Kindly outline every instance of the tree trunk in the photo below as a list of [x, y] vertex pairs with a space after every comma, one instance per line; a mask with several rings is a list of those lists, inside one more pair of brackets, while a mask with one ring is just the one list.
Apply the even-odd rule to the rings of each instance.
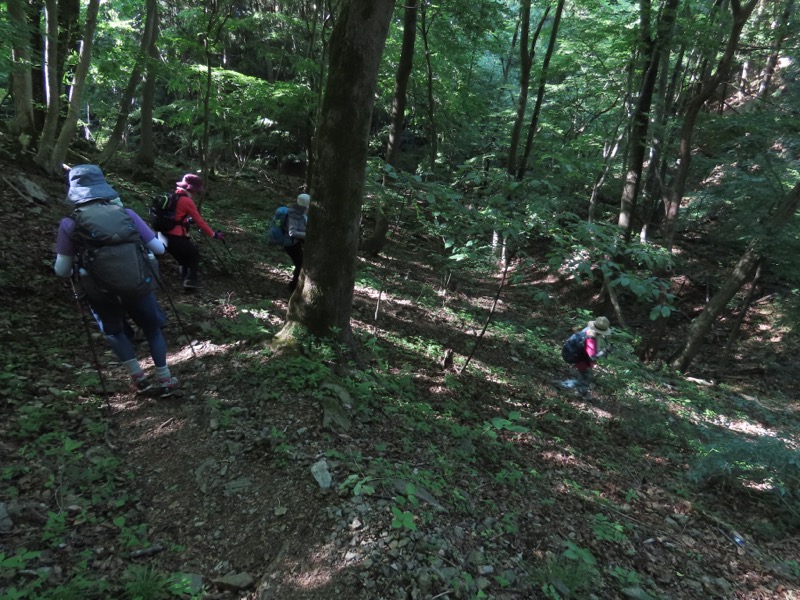
[[157, 12], [157, 4], [153, 14], [150, 9], [150, 2], [147, 2], [145, 28], [140, 45], [140, 52], [130, 76], [125, 90], [120, 100], [118, 114], [112, 131], [105, 146], [98, 159], [99, 164], [105, 164], [112, 158], [120, 143], [128, 123], [128, 118], [133, 105], [136, 89], [142, 77], [143, 67], [149, 52], [156, 22]]
[[203, 93], [203, 126], [200, 147], [200, 170], [206, 179], [206, 184], [210, 183], [208, 182], [209, 144], [210, 112], [210, 99], [212, 91], [212, 71], [209, 32], [207, 32], [203, 41], [205, 57], [206, 76], [205, 87]]
[[334, 336], [342, 341], [351, 342], [350, 318], [352, 309], [361, 210], [370, 126], [379, 65], [388, 32], [394, 0], [353, 0], [345, 4], [332, 33], [330, 48], [330, 64], [318, 135], [314, 198], [310, 214], [303, 270], [298, 288], [290, 299], [286, 325], [280, 334], [281, 339], [291, 338], [299, 327], [317, 336]]
[[59, 58], [58, 67], [58, 79], [61, 83], [74, 79], [74, 70], [75, 66], [68, 63], [68, 57], [79, 54], [80, 48], [80, 16], [81, 4], [80, 0], [58, 0], [58, 54]]
[[153, 130], [153, 114], [156, 82], [159, 60], [157, 45], [159, 33], [159, 23], [158, 4], [157, 0], [146, 0], [146, 31], [142, 46], [145, 59], [145, 74], [142, 89], [140, 128], [140, 145], [136, 160], [138, 165], [148, 168], [154, 167], [155, 162], [155, 150]]
[[405, 109], [407, 98], [408, 81], [413, 68], [416, 33], [417, 13], [417, 0], [407, 0], [404, 12], [404, 24], [401, 53], [396, 76], [393, 96], [390, 129], [386, 153], [386, 163], [396, 168], [400, 149], [402, 135], [404, 128]]
[[538, 125], [538, 120], [543, 101], [549, 66], [553, 54], [565, 2], [565, 0], [559, 0], [556, 11], [548, 45], [543, 62], [541, 71], [537, 96], [527, 135], [525, 147], [521, 163], [518, 170], [516, 179], [520, 182], [523, 178], [526, 170], [534, 136]]
[[676, 10], [679, 0], [668, 0], [658, 24], [656, 38], [652, 39], [650, 33], [650, 0], [642, 0], [642, 10], [641, 29], [644, 73], [632, 124], [630, 138], [630, 152], [625, 184], [622, 195], [618, 223], [624, 235], [625, 241], [629, 243], [632, 231], [632, 222], [635, 215], [647, 147], [646, 143], [652, 103], [661, 62], [661, 54], [667, 51], [668, 42], [676, 16]]
[[33, 140], [35, 134], [33, 105], [33, 87], [30, 64], [31, 60], [30, 31], [29, 31], [26, 0], [8, 0], [8, 7], [9, 20], [14, 37], [12, 41], [12, 62], [11, 87], [14, 103], [14, 112], [13, 131], [24, 149]]
[[80, 50], [70, 91], [67, 112], [49, 162], [48, 169], [52, 174], [60, 174], [70, 143], [74, 140], [81, 102], [82, 91], [88, 74], [91, 61], [94, 34], [96, 27], [99, 8], [99, 0], [90, 0], [87, 9], [84, 27], [83, 39], [80, 45]]
[[[407, 100], [407, 91], [409, 78], [413, 68], [414, 51], [416, 35], [417, 11], [417, 0], [407, 0], [404, 12], [404, 23], [401, 53], [396, 76], [393, 96], [390, 127], [386, 153], [386, 163], [393, 167], [397, 166], [402, 136], [404, 129], [405, 108]], [[389, 223], [382, 206], [376, 204], [376, 224], [371, 236], [362, 242], [362, 250], [371, 255], [377, 256], [385, 245], [389, 228]], [[388, 177], [384, 176], [383, 181], [384, 187], [389, 185]]]
[[762, 275], [764, 259], [757, 263], [746, 297], [742, 303], [740, 311], [729, 333], [724, 347], [718, 356], [718, 370], [724, 371], [729, 361], [739, 337], [743, 323], [751, 306]]
[[437, 135], [438, 136], [435, 118], [435, 99], [433, 91], [433, 72], [431, 60], [431, 50], [429, 46], [429, 30], [432, 24], [433, 19], [428, 20], [427, 16], [428, 6], [428, 2], [424, 1], [420, 7], [421, 29], [424, 50], [426, 69], [426, 84], [428, 109], [428, 127], [430, 168], [434, 170], [438, 153]]
[[48, 76], [46, 69], [47, 62], [45, 45], [47, 36], [42, 34], [46, 30], [46, 19], [45, 0], [31, 0], [27, 3], [28, 7], [27, 11], [29, 40], [31, 49], [31, 57], [32, 61], [30, 65], [33, 94], [33, 115], [35, 136], [37, 139], [41, 135], [46, 117], [47, 97], [46, 89]]
[[672, 251], [680, 206], [683, 199], [692, 155], [692, 141], [695, 124], [701, 108], [712, 95], [727, 74], [739, 41], [742, 29], [759, 0], [751, 0], [745, 6], [741, 6], [740, 0], [731, 0], [731, 7], [733, 14], [733, 25], [725, 49], [714, 74], [703, 81], [697, 94], [690, 100], [681, 129], [678, 167], [672, 183], [664, 198], [665, 216], [663, 245], [667, 250]]
[[520, 10], [520, 70], [519, 93], [516, 117], [512, 129], [509, 146], [509, 151], [506, 163], [507, 172], [513, 176], [517, 168], [517, 153], [522, 127], [524, 123], [530, 84], [530, 76], [535, 55], [535, 49], [537, 41], [550, 10], [550, 6], [548, 5], [533, 35], [533, 39], [529, 43], [530, 32], [531, 0], [523, 0]]
[[773, 49], [762, 72], [757, 97], [762, 100], [769, 96], [770, 86], [777, 64], [784, 43], [788, 37], [788, 24], [792, 11], [794, 0], [786, 0], [786, 5], [777, 22], [774, 27], [775, 31], [775, 38], [773, 42]]
[[38, 144], [38, 150], [35, 160], [36, 164], [46, 171], [50, 171], [50, 159], [58, 128], [60, 105], [60, 90], [57, 65], [58, 61], [58, 7], [57, 0], [45, 0], [45, 47], [44, 51], [45, 91], [47, 109], [41, 135]]
[[[758, 249], [761, 238], [754, 238], [748, 245], [745, 252], [727, 280], [706, 305], [701, 313], [692, 323], [683, 346], [678, 350], [670, 360], [670, 366], [675, 369], [684, 372], [703, 345], [705, 337], [719, 314], [747, 280], [762, 257]], [[768, 238], [787, 224], [800, 206], [800, 183], [798, 183], [782, 202], [775, 213], [770, 219], [763, 235], [764, 239]]]
[[600, 193], [611, 167], [612, 163], [617, 155], [625, 132], [620, 133], [621, 123], [618, 124], [614, 133], [604, 144], [603, 155], [603, 166], [593, 186], [589, 201], [588, 222], [593, 222], [596, 213], [597, 203]]

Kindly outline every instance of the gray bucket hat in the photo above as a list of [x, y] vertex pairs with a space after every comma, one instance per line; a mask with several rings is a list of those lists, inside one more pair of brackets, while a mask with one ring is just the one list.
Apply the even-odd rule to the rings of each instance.
[[69, 187], [67, 197], [69, 201], [78, 204], [96, 199], [113, 199], [120, 196], [106, 181], [102, 171], [99, 167], [95, 165], [88, 164], [75, 166], [71, 168], [68, 175]]
[[609, 320], [605, 316], [601, 316], [590, 322], [589, 321], [588, 326], [589, 330], [594, 334], [604, 336], [609, 335], [611, 331]]

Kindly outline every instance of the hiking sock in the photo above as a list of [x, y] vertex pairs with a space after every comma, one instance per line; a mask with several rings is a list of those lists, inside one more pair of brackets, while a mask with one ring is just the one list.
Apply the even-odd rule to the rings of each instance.
[[129, 373], [133, 377], [142, 377], [144, 373], [137, 359], [134, 358], [123, 362], [122, 364], [125, 366]]
[[150, 388], [151, 383], [142, 369], [137, 359], [132, 359], [122, 363], [128, 369], [133, 387], [139, 391], [145, 391]]
[[160, 393], [162, 397], [170, 396], [178, 386], [178, 382], [177, 378], [171, 376], [168, 366], [156, 367], [155, 369]]

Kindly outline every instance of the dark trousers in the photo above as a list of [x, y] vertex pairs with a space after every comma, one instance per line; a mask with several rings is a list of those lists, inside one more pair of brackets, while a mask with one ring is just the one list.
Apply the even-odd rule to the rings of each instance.
[[199, 248], [188, 236], [166, 235], [167, 241], [167, 250], [175, 259], [181, 267], [181, 275], [187, 279], [192, 283], [196, 283], [200, 258], [200, 253]]
[[298, 283], [299, 277], [303, 262], [303, 241], [298, 241], [298, 242], [290, 246], [283, 247], [291, 259], [294, 265], [293, 277], [289, 285], [291, 289], [294, 289]]

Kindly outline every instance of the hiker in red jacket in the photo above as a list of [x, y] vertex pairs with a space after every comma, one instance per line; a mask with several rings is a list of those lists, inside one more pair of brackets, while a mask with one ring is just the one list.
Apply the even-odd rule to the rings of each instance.
[[212, 229], [200, 215], [194, 201], [195, 196], [199, 198], [205, 191], [202, 178], [198, 175], [190, 173], [185, 175], [182, 180], [176, 183], [175, 194], [179, 196], [175, 209], [175, 220], [178, 224], [172, 229], [164, 233], [167, 243], [167, 250], [179, 263], [181, 276], [183, 280], [184, 291], [192, 291], [198, 287], [198, 269], [200, 258], [199, 248], [191, 239], [189, 235], [189, 226], [193, 223], [207, 236], [220, 240], [224, 240], [223, 232]]

